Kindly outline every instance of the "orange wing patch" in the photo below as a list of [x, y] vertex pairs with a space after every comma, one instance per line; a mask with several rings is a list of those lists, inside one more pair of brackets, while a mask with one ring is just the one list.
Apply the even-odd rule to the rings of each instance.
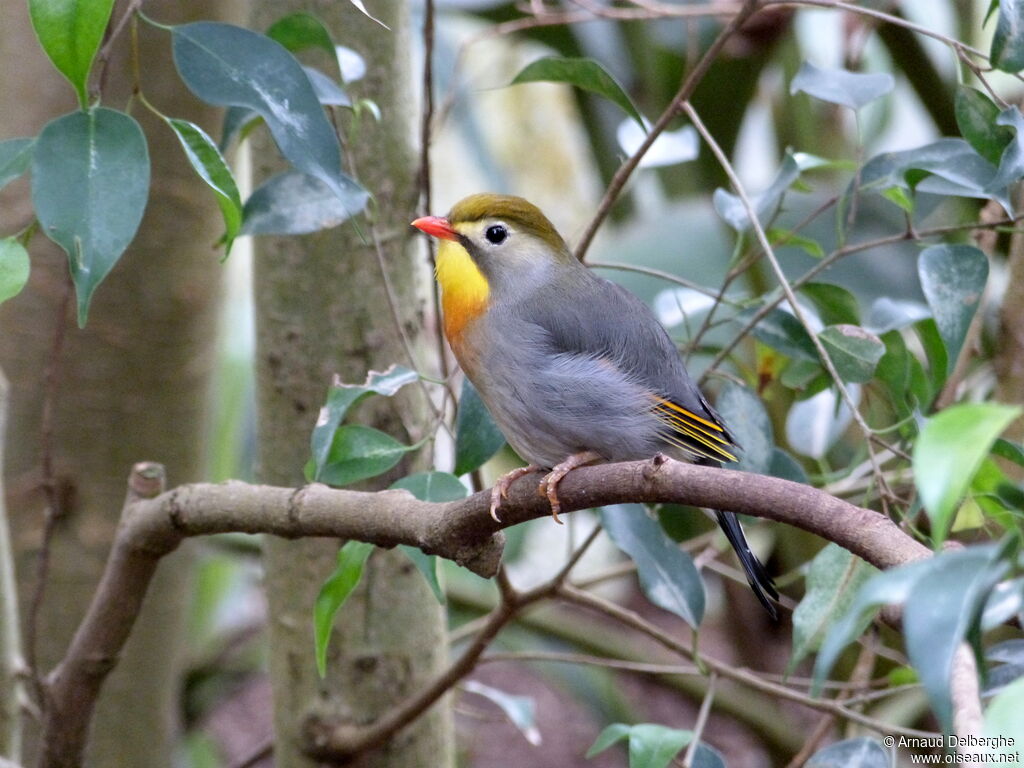
[[654, 413], [667, 428], [662, 436], [667, 442], [683, 450], [714, 460], [737, 461], [737, 457], [729, 450], [733, 445], [727, 438], [724, 428], [713, 421], [706, 419], [671, 401], [660, 397], [655, 397]]

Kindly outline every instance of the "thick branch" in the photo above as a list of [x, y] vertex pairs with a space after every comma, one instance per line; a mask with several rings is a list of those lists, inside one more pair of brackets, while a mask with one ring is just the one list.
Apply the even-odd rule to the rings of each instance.
[[[489, 515], [489, 491], [449, 503], [423, 503], [404, 491], [359, 492], [333, 489], [316, 484], [297, 489], [235, 483], [186, 485], [157, 495], [163, 474], [157, 465], [139, 464], [134, 468], [121, 524], [101, 584], [65, 658], [49, 677], [49, 704], [43, 741], [47, 746], [42, 766], [80, 766], [89, 722], [101, 684], [114, 666], [141, 607], [145, 592], [161, 558], [175, 549], [184, 538], [226, 532], [266, 533], [288, 538], [323, 537], [363, 540], [387, 547], [405, 543], [459, 562], [484, 577], [496, 574], [503, 545], [501, 528], [549, 515], [550, 509], [537, 489], [543, 473], [532, 473], [514, 483], [501, 511], [503, 523], [495, 523]], [[578, 468], [567, 476], [558, 489], [564, 512], [623, 502], [671, 502], [733, 511], [791, 524], [836, 542], [881, 569], [928, 556], [931, 552], [879, 513], [860, 508], [806, 485], [764, 476], [685, 464], [658, 456], [654, 460]]]

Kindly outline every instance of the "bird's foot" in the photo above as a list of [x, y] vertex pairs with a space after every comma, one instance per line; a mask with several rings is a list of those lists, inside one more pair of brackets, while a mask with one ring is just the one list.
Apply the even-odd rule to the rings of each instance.
[[557, 487], [561, 480], [572, 470], [590, 463], [604, 459], [601, 455], [593, 451], [584, 451], [572, 455], [554, 467], [541, 483], [540, 489], [546, 496], [550, 504], [553, 520], [559, 524], [563, 524], [558, 515], [561, 509], [561, 504], [557, 494]]
[[503, 475], [495, 484], [491, 491], [490, 510], [490, 515], [495, 521], [500, 523], [501, 521], [497, 513], [501, 505], [503, 499], [507, 498], [508, 490], [512, 483], [522, 476], [541, 469], [538, 465], [531, 464], [526, 466], [517, 468]]

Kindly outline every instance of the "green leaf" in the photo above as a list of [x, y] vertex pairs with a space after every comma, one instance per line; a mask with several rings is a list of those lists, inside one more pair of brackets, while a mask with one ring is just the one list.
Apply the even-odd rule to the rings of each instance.
[[793, 612], [793, 651], [787, 670], [791, 673], [807, 654], [819, 649], [827, 631], [839, 617], [845, 615], [853, 603], [855, 595], [864, 582], [878, 571], [862, 560], [834, 543], [830, 543], [817, 554], [812, 561], [806, 580], [807, 587], [804, 597]]
[[631, 726], [623, 723], [614, 723], [604, 728], [584, 756], [589, 759], [606, 750], [615, 744], [629, 737]]
[[456, 416], [455, 459], [454, 475], [461, 475], [474, 471], [491, 458], [505, 443], [505, 437], [495, 423], [491, 415], [468, 378], [464, 378]]
[[0, 303], [17, 295], [24, 287], [27, 282], [30, 272], [30, 262], [28, 252], [17, 237], [0, 238]]
[[914, 212], [915, 204], [914, 199], [906, 188], [898, 186], [894, 186], [886, 189], [881, 193], [883, 197], [896, 205], [906, 213], [911, 214]]
[[843, 649], [861, 634], [879, 608], [884, 605], [901, 605], [905, 603], [918, 581], [929, 578], [936, 569], [943, 567], [937, 556], [912, 562], [897, 568], [880, 572], [867, 580], [856, 594], [850, 608], [829, 630], [816, 659], [814, 668], [812, 694], [820, 696], [822, 682], [834, 665]]
[[[914, 368], [922, 368], [915, 357], [911, 356], [912, 378], [912, 387], [923, 405], [930, 403], [943, 388], [947, 379], [947, 373], [949, 369], [947, 348], [934, 319], [929, 318], [915, 324], [914, 329], [925, 353], [928, 364], [928, 374], [922, 382], [920, 391], [916, 391], [918, 384], [914, 381], [914, 377], [918, 372]], [[924, 377], [923, 368], [920, 375]]]
[[1005, 547], [987, 545], [941, 554], [941, 565], [926, 578], [917, 580], [904, 604], [903, 629], [909, 660], [917, 671], [941, 727], [947, 733], [952, 732], [952, 706], [950, 687], [953, 659], [958, 647], [969, 633], [975, 632], [986, 600], [996, 584], [1009, 568], [1009, 563], [1001, 558]]
[[811, 257], [820, 259], [825, 256], [824, 250], [819, 242], [811, 238], [803, 236], [782, 228], [769, 228], [766, 233], [772, 245], [777, 248], [788, 247], [798, 247]]
[[35, 139], [29, 138], [15, 138], [7, 140], [0, 141], [0, 189], [23, 174], [30, 166]]
[[29, 0], [28, 4], [32, 25], [41, 45], [53, 64], [68, 80], [74, 88], [83, 109], [88, 106], [88, 80], [93, 61], [97, 53], [113, 8], [114, 0]]
[[812, 301], [824, 325], [849, 324], [857, 325], [861, 323], [858, 303], [856, 297], [845, 288], [831, 283], [810, 282], [800, 287], [800, 291]]
[[439, 564], [438, 557], [434, 555], [427, 555], [418, 548], [408, 545], [399, 545], [399, 549], [407, 556], [421, 573], [438, 603], [442, 605], [446, 605], [446, 595], [441, 583], [441, 575], [439, 571]]
[[1020, 466], [1024, 466], [1024, 445], [999, 438], [994, 443], [992, 447], [992, 454], [998, 456], [1014, 463]]
[[802, 92], [820, 100], [848, 107], [856, 110], [890, 92], [896, 86], [893, 76], [887, 73], [857, 73], [844, 70], [827, 70], [818, 68], [806, 60], [790, 83], [790, 94]]
[[466, 680], [461, 686], [466, 690], [486, 698], [498, 706], [522, 734], [530, 744], [538, 747], [541, 743], [541, 735], [536, 723], [535, 703], [533, 698], [528, 696], [517, 696], [483, 684], [475, 680]]
[[987, 191], [997, 191], [1003, 189], [1024, 177], [1024, 116], [1017, 107], [1013, 106], [1002, 111], [995, 120], [996, 126], [1012, 129], [1012, 138], [1005, 148], [999, 160], [997, 172], [986, 188]]
[[225, 224], [225, 254], [229, 253], [233, 242], [239, 232], [242, 214], [242, 205], [238, 189], [232, 173], [214, 142], [200, 127], [188, 121], [175, 118], [164, 118], [168, 124], [176, 134], [193, 168], [208, 186], [213, 190]]
[[789, 453], [781, 448], [775, 447], [772, 453], [771, 463], [768, 468], [768, 475], [795, 482], [807, 484], [808, 480], [807, 474], [801, 464]]
[[990, 62], [994, 68], [1015, 74], [1024, 68], [1024, 3], [1019, 0], [999, 0], [999, 13], [990, 51]]
[[[752, 331], [753, 336], [762, 343], [781, 352], [794, 360], [807, 360], [813, 362], [820, 362], [816, 347], [804, 326], [790, 313], [780, 309], [773, 309], [759, 321]], [[743, 323], [756, 312], [756, 308], [752, 308], [741, 313], [737, 318], [738, 322]]]
[[629, 736], [629, 768], [666, 768], [675, 756], [693, 740], [693, 731], [675, 729], [656, 724], [644, 723], [632, 726]]
[[321, 19], [311, 13], [304, 11], [299, 11], [287, 15], [274, 22], [266, 32], [266, 36], [276, 41], [290, 51], [294, 52], [310, 48], [318, 48], [326, 52], [331, 59], [336, 61], [335, 45], [330, 32]]
[[78, 301], [78, 324], [84, 327], [91, 299], [96, 288], [114, 266], [135, 235], [145, 209], [149, 190], [150, 164], [145, 137], [136, 121], [124, 113], [105, 108], [96, 108], [86, 112], [74, 112], [51, 121], [39, 135], [32, 156], [32, 200], [44, 234], [62, 247], [67, 254]]
[[913, 456], [914, 479], [922, 502], [932, 523], [934, 547], [940, 548], [946, 536], [958, 505], [995, 440], [1021, 412], [1022, 408], [990, 403], [955, 405], [935, 415], [924, 425], [914, 447]]
[[997, 167], [1003, 152], [1014, 136], [1013, 131], [996, 123], [1001, 110], [985, 94], [978, 90], [965, 85], [959, 85], [955, 100], [955, 113], [957, 124], [962, 136], [976, 152]]
[[[787, 152], [777, 174], [768, 188], [756, 195], [748, 195], [748, 199], [759, 221], [764, 224], [773, 218], [777, 212], [785, 194], [800, 176], [800, 169], [792, 154]], [[712, 201], [716, 211], [730, 227], [739, 232], [747, 230], [751, 224], [750, 217], [746, 206], [740, 196], [719, 188], [714, 191]]]
[[598, 61], [587, 58], [572, 58], [546, 57], [533, 62], [525, 67], [515, 76], [510, 85], [534, 82], [557, 82], [566, 83], [606, 98], [618, 106], [632, 118], [646, 131], [643, 119], [637, 108], [613, 76], [606, 71]]
[[761, 400], [748, 388], [727, 382], [720, 392], [716, 402], [716, 406], [724, 423], [729, 425], [729, 429], [742, 449], [738, 463], [734, 466], [744, 471], [759, 473], [766, 473], [773, 462], [774, 444], [774, 434], [769, 416]]
[[374, 428], [361, 425], [345, 425], [338, 428], [331, 443], [323, 469], [317, 477], [317, 481], [338, 487], [347, 485], [382, 474], [397, 465], [403, 455], [417, 447], [404, 445], [389, 435]]
[[0, 303], [1, 303], [19, 294], [27, 282], [30, 272], [30, 265], [29, 254], [19, 241], [13, 237], [0, 239]]
[[947, 373], [951, 372], [955, 365], [971, 322], [979, 304], [988, 277], [988, 260], [984, 253], [973, 246], [941, 244], [926, 248], [919, 256], [918, 269], [921, 285], [936, 322], [947, 351]]
[[399, 365], [393, 365], [383, 372], [370, 371], [365, 382], [361, 385], [346, 384], [336, 381], [329, 390], [326, 403], [319, 412], [317, 422], [311, 435], [311, 453], [314, 466], [313, 478], [319, 480], [327, 462], [336, 431], [349, 409], [370, 394], [393, 395], [407, 384], [417, 380], [418, 374], [414, 371]]
[[804, 768], [889, 768], [890, 764], [889, 755], [884, 747], [874, 739], [863, 737], [842, 740], [818, 751], [805, 763]]
[[819, 333], [818, 337], [829, 353], [837, 372], [845, 382], [861, 383], [871, 380], [877, 364], [885, 352], [885, 345], [878, 337], [856, 325], [843, 324], [830, 326]]
[[874, 301], [869, 311], [866, 325], [874, 334], [883, 335], [890, 331], [901, 329], [918, 321], [931, 317], [929, 309], [923, 304], [917, 301], [897, 300], [886, 297], [882, 297]]
[[604, 507], [599, 510], [603, 526], [614, 543], [636, 562], [641, 587], [648, 599], [656, 605], [681, 617], [695, 630], [702, 619], [705, 606], [704, 588], [700, 576], [689, 555], [680, 549], [670, 540], [656, 520], [649, 517], [643, 507], [637, 504], [624, 504]]
[[316, 662], [319, 675], [322, 679], [326, 673], [326, 659], [327, 647], [333, 627], [335, 616], [359, 583], [366, 562], [374, 548], [373, 544], [351, 540], [343, 545], [338, 552], [336, 568], [321, 587], [315, 602], [314, 611], [314, 634]]
[[[984, 734], [989, 737], [1003, 737], [1003, 745], [992, 749], [990, 753], [1006, 756], [1004, 765], [1020, 765], [1019, 757], [1021, 745], [1024, 744], [1024, 719], [1020, 716], [1024, 708], [1024, 676], [1008, 685], [997, 695], [993, 698], [985, 712]], [[1010, 760], [1014, 752], [1018, 757], [1016, 764]], [[991, 764], [997, 764], [993, 756]]]
[[174, 27], [172, 32], [174, 60], [180, 76], [196, 96], [213, 105], [248, 107], [262, 116], [281, 152], [296, 169], [321, 180], [343, 200], [347, 199], [349, 189], [341, 170], [341, 155], [337, 137], [320, 104], [309, 78], [297, 60], [283, 46], [267, 37], [233, 25], [210, 22], [197, 22]]
[[241, 235], [272, 235], [305, 234], [338, 226], [365, 208], [369, 198], [368, 192], [354, 180], [344, 174], [339, 174], [340, 187], [332, 188], [316, 177], [296, 171], [290, 171], [272, 177], [255, 190], [245, 203]]

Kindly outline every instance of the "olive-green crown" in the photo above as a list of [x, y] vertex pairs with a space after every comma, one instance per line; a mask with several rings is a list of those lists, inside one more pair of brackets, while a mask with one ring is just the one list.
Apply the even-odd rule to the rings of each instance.
[[451, 225], [466, 222], [474, 222], [489, 218], [499, 219], [515, 225], [543, 240], [557, 251], [569, 253], [566, 243], [548, 219], [535, 205], [520, 197], [486, 193], [478, 193], [464, 198], [453, 206], [448, 216]]

